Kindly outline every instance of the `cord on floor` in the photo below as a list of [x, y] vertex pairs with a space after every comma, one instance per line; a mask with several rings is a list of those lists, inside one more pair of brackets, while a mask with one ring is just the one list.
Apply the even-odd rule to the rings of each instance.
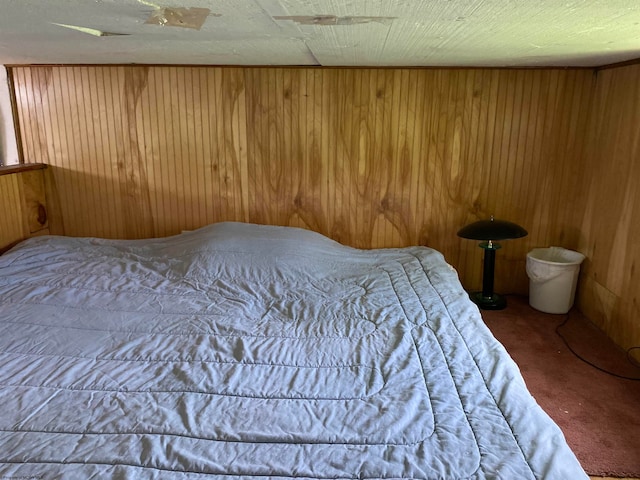
[[[560, 328], [566, 325], [570, 317], [571, 311], [565, 315], [564, 319], [560, 324], [556, 326], [555, 331], [558, 336], [562, 339], [565, 345], [573, 354], [577, 358], [583, 362], [600, 371], [611, 376], [627, 380], [636, 381], [640, 381], [640, 377], [634, 377], [618, 374], [601, 367], [583, 357], [579, 354], [571, 347], [566, 339], [560, 332]], [[630, 364], [639, 369], [640, 365], [631, 357], [630, 353], [635, 350], [640, 348], [640, 346], [629, 347], [626, 352], [627, 358]]]

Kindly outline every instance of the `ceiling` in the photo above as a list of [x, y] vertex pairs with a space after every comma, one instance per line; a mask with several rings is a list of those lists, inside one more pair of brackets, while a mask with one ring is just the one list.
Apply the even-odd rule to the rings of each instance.
[[289, 65], [363, 66], [598, 66], [640, 58], [640, 0], [258, 0], [2, 0], [0, 19], [0, 64], [129, 64]]

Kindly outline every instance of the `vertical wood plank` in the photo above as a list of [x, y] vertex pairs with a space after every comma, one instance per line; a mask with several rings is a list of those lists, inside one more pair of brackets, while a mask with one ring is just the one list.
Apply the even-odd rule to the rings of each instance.
[[480, 288], [483, 252], [472, 242], [460, 239], [454, 234], [465, 223], [492, 215], [521, 223], [531, 232], [526, 239], [505, 243], [497, 258], [496, 289], [525, 293], [528, 285], [523, 262], [528, 248], [553, 244], [575, 247], [579, 240], [573, 219], [583, 216], [579, 189], [572, 181], [581, 161], [592, 89], [590, 72], [583, 70], [399, 69], [336, 69], [149, 66], [101, 67], [15, 67], [16, 100], [27, 162], [45, 158], [52, 168], [65, 234], [136, 238], [169, 235], [217, 221], [232, 220], [305, 227], [360, 248], [426, 244], [440, 250], [455, 264], [466, 287]]
[[19, 174], [13, 174], [11, 175], [0, 175], [0, 198], [2, 198], [4, 208], [0, 220], [0, 249], [29, 236], [29, 229], [25, 222], [22, 199], [19, 182], [20, 182]]
[[640, 224], [637, 220], [640, 213], [640, 108], [640, 65], [598, 71], [595, 98], [587, 143], [584, 153], [585, 160], [579, 167], [590, 173], [577, 184], [586, 194], [585, 208], [578, 227], [580, 232], [579, 247], [588, 257], [582, 266], [582, 276], [578, 293], [579, 307], [621, 346], [627, 348], [640, 344], [640, 330], [638, 322], [640, 315], [640, 285], [638, 269], [640, 262]]

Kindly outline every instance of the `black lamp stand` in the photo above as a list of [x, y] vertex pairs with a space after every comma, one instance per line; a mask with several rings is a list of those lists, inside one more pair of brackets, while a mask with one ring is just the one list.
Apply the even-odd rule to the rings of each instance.
[[498, 310], [506, 308], [506, 298], [494, 292], [495, 251], [501, 247], [500, 243], [489, 241], [480, 243], [479, 246], [484, 249], [483, 270], [483, 284], [481, 292], [472, 292], [469, 294], [472, 301], [477, 304], [480, 308], [488, 310]]

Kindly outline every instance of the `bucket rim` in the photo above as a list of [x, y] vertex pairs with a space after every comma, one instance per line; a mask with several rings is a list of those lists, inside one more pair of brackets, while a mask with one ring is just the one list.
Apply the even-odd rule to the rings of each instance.
[[[554, 246], [550, 247], [545, 247], [535, 248], [526, 254], [527, 259], [535, 260], [537, 262], [552, 265], [562, 266], [579, 265], [585, 260], [586, 256], [579, 252], [561, 247], [557, 247]], [[545, 251], [553, 248], [561, 250], [566, 252], [570, 252], [572, 255], [576, 255], [578, 257], [576, 260], [572, 260], [560, 262], [556, 261], [541, 259], [536, 257], [532, 254], [537, 251]]]

